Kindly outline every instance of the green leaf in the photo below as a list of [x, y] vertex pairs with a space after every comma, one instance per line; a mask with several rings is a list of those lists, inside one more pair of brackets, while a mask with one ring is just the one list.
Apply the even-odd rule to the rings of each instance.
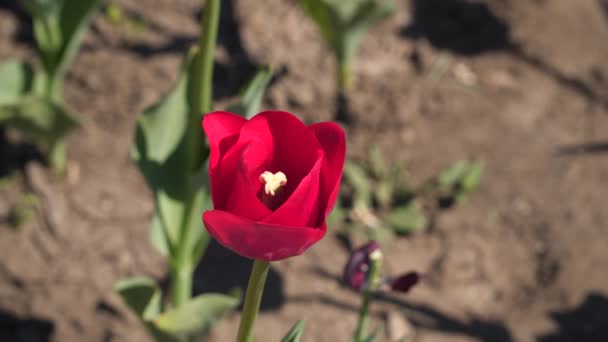
[[147, 109], [139, 119], [136, 126], [135, 143], [132, 150], [132, 156], [153, 192], [155, 196], [156, 208], [160, 222], [165, 232], [170, 245], [176, 247], [180, 240], [180, 235], [183, 226], [192, 221], [190, 217], [186, 217], [188, 209], [191, 215], [196, 214], [200, 225], [200, 210], [209, 205], [203, 200], [198, 201], [199, 208], [187, 208], [187, 202], [196, 196], [196, 192], [205, 191], [207, 183], [204, 172], [192, 172], [193, 155], [190, 144], [192, 140], [191, 134], [202, 134], [199, 127], [189, 127], [192, 120], [188, 92], [189, 79], [188, 72], [193, 57], [190, 53], [183, 64], [177, 85], [163, 100]]
[[348, 160], [345, 164], [343, 173], [346, 180], [353, 188], [354, 192], [354, 199], [355, 205], [371, 206], [372, 202], [372, 198], [371, 183], [366, 171], [363, 167]]
[[57, 63], [52, 70], [49, 70], [49, 74], [54, 78], [63, 78], [69, 66], [72, 62], [80, 46], [82, 36], [95, 11], [99, 7], [100, 0], [63, 0], [63, 5], [59, 14], [60, 22], [60, 28], [62, 40], [62, 44], [58, 53]]
[[303, 334], [305, 325], [305, 321], [303, 320], [298, 320], [289, 331], [281, 340], [281, 342], [299, 342]]
[[371, 27], [394, 13], [395, 9], [393, 1], [381, 0], [352, 0], [348, 1], [338, 0], [299, 0], [300, 5], [309, 16], [315, 21], [327, 43], [334, 51], [337, 57], [342, 63], [349, 64], [356, 54], [359, 44], [363, 36]]
[[162, 256], [169, 257], [172, 253], [172, 248], [171, 244], [170, 244], [158, 212], [155, 212], [150, 225], [150, 239], [153, 245]]
[[172, 309], [163, 313], [155, 319], [153, 324], [155, 329], [164, 334], [178, 338], [193, 338], [209, 330], [213, 324], [228, 312], [234, 309], [239, 305], [240, 299], [235, 297], [221, 294], [204, 294], [196, 297], [177, 308]]
[[336, 51], [338, 48], [338, 37], [339, 33], [336, 26], [339, 25], [340, 21], [338, 14], [328, 2], [323, 0], [299, 0], [298, 2], [303, 9], [313, 20], [317, 25], [322, 35], [330, 47]]
[[424, 229], [427, 226], [428, 220], [420, 209], [415, 201], [410, 201], [408, 204], [394, 208], [388, 215], [388, 222], [398, 234], [405, 234]]
[[[210, 240], [210, 237], [203, 225], [201, 216], [204, 211], [212, 209], [212, 203], [210, 195], [207, 191], [198, 191], [195, 195], [192, 201], [192, 206], [193, 210], [190, 211], [190, 216], [187, 224], [191, 227], [187, 231], [191, 234], [184, 240], [191, 245], [186, 247], [192, 252], [190, 262], [193, 265], [197, 265], [205, 252]], [[206, 177], [198, 177], [198, 179], [207, 179], [208, 173], [208, 168], [205, 164], [200, 168]]]
[[158, 316], [162, 309], [162, 294], [160, 289], [155, 281], [151, 279], [143, 277], [138, 277], [121, 280], [115, 286], [116, 291], [120, 294], [123, 299], [132, 310], [144, 322], [153, 320]]
[[472, 162], [469, 167], [461, 182], [462, 186], [462, 189], [468, 193], [475, 191], [479, 186], [481, 178], [483, 171], [483, 163], [481, 160], [477, 160]]
[[364, 342], [373, 342], [377, 341], [381, 334], [383, 330], [381, 325], [378, 325], [377, 327], [371, 335], [364, 339]]
[[469, 163], [465, 160], [461, 160], [451, 165], [439, 174], [437, 178], [437, 184], [442, 188], [449, 188], [455, 186], [462, 178], [466, 173], [469, 167]]
[[0, 119], [6, 120], [6, 124], [21, 131], [39, 143], [47, 146], [55, 144], [57, 140], [64, 138], [68, 133], [78, 125], [78, 121], [77, 116], [70, 112], [60, 104], [54, 101], [44, 97], [30, 96], [24, 96], [17, 103], [0, 107]]
[[347, 215], [347, 211], [341, 206], [340, 199], [338, 199], [333, 209], [327, 219], [327, 226], [330, 228], [340, 224], [346, 219]]
[[347, 20], [345, 32], [343, 34], [343, 50], [342, 54], [345, 61], [350, 61], [354, 58], [365, 33], [372, 27], [392, 15], [395, 11], [394, 3], [392, 1], [384, 0], [379, 1], [375, 0], [359, 0], [358, 5], [354, 13]]
[[0, 106], [7, 104], [13, 104], [18, 101], [23, 96], [32, 90], [34, 79], [34, 73], [31, 65], [25, 62], [17, 60], [10, 60], [0, 65]]
[[376, 145], [372, 145], [374, 146], [370, 147], [368, 153], [369, 167], [372, 174], [376, 179], [382, 179], [387, 177], [389, 169], [387, 164], [383, 157], [381, 152]]
[[260, 111], [263, 96], [267, 86], [272, 77], [272, 70], [271, 66], [266, 66], [261, 68], [241, 92], [241, 97], [240, 101], [229, 106], [228, 111], [239, 114], [248, 119]]

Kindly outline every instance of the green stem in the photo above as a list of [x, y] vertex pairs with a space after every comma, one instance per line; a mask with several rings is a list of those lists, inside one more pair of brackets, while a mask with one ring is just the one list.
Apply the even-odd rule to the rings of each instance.
[[192, 285], [193, 269], [190, 265], [186, 264], [177, 264], [179, 265], [172, 266], [170, 271], [171, 279], [171, 287], [172, 303], [174, 307], [179, 307], [190, 299], [192, 295]]
[[269, 262], [263, 261], [255, 260], [253, 266], [248, 285], [242, 314], [237, 338], [237, 342], [252, 342], [254, 339], [254, 326], [257, 317], [266, 280], [269, 268]]
[[372, 294], [367, 290], [362, 297], [362, 303], [359, 312], [359, 317], [357, 327], [355, 333], [355, 337], [354, 341], [359, 342], [364, 341], [367, 335], [367, 331], [369, 318], [369, 308], [372, 298]]
[[[194, 172], [198, 171], [203, 161], [203, 152], [204, 143], [202, 134], [200, 130], [200, 121], [203, 113], [210, 111], [212, 107], [212, 90], [213, 58], [219, 22], [219, 8], [220, 0], [205, 0], [204, 13], [201, 24], [201, 30], [199, 42], [199, 50], [194, 61], [194, 68], [190, 70], [191, 87], [188, 92], [191, 97], [192, 112], [190, 116], [191, 121], [188, 130], [190, 157], [190, 170]], [[190, 222], [192, 211], [196, 209], [195, 202], [199, 190], [193, 190], [183, 199], [186, 207], [180, 238], [175, 256], [171, 262], [172, 299], [174, 307], [178, 307], [190, 299], [192, 295], [192, 273], [194, 268], [192, 258], [194, 242], [190, 241], [194, 234], [191, 230], [200, 228]]]
[[49, 164], [51, 168], [56, 175], [60, 175], [64, 172], [66, 164], [67, 154], [67, 145], [65, 139], [59, 139], [53, 143], [50, 147], [48, 153], [48, 158]]
[[202, 19], [201, 32], [199, 38], [199, 52], [195, 69], [193, 101], [195, 115], [201, 115], [212, 110], [212, 89], [213, 67], [213, 57], [216, 44], [219, 20], [220, 8], [220, 0], [207, 0], [204, 10], [204, 14]]
[[338, 86], [341, 93], [346, 95], [350, 91], [352, 84], [351, 63], [344, 59], [338, 58]]
[[368, 336], [367, 334], [369, 318], [369, 308], [374, 296], [375, 291], [378, 290], [381, 283], [381, 271], [382, 255], [379, 249], [377, 250], [370, 255], [369, 269], [366, 274], [366, 278], [364, 291], [362, 295], [362, 302], [359, 314], [358, 324], [355, 332], [354, 339], [355, 342], [361, 342], [366, 340]]
[[190, 127], [191, 131], [189, 135], [191, 139], [192, 170], [197, 170], [200, 166], [204, 159], [202, 151], [204, 142], [203, 137], [200, 131], [201, 119], [204, 114], [212, 111], [213, 77], [213, 59], [216, 43], [219, 23], [220, 7], [220, 0], [206, 0], [201, 25], [201, 30], [199, 38], [199, 49], [190, 72], [191, 85], [190, 92], [192, 109]]

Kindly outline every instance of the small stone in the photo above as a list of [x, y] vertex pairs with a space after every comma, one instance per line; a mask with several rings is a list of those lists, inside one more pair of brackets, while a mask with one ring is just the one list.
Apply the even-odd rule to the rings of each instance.
[[402, 341], [404, 340], [409, 341], [413, 340], [414, 333], [414, 329], [411, 323], [402, 315], [396, 311], [389, 311], [387, 318], [387, 331], [390, 341]]
[[463, 63], [459, 63], [455, 65], [453, 70], [453, 74], [456, 79], [463, 84], [469, 86], [475, 86], [478, 81], [478, 77], [471, 69], [467, 64]]
[[498, 88], [507, 89], [513, 89], [517, 87], [517, 82], [513, 76], [513, 75], [503, 70], [496, 70], [488, 74], [486, 78], [486, 82], [491, 86]]

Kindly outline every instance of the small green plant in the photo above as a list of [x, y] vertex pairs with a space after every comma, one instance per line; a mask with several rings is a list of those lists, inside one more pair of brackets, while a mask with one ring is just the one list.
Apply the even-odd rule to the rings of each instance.
[[[212, 111], [212, 91], [213, 57], [218, 27], [220, 0], [207, 0], [205, 5], [198, 48], [192, 48], [184, 59], [177, 84], [166, 97], [144, 111], [137, 123], [132, 155], [154, 196], [155, 212], [150, 229], [151, 242], [167, 260], [171, 282], [169, 301], [165, 303], [161, 289], [155, 280], [142, 277], [126, 279], [117, 283], [116, 289], [157, 341], [194, 341], [210, 329], [214, 322], [240, 303], [240, 293], [225, 294], [207, 293], [192, 298], [192, 280], [194, 269], [204, 254], [210, 238], [201, 223], [201, 213], [212, 207], [209, 190], [208, 165], [209, 150], [205, 143], [201, 127], [201, 121], [204, 114]], [[260, 70], [242, 93], [240, 102], [234, 105], [235, 111], [244, 116], [259, 110], [263, 93], [272, 75], [270, 66]]]
[[0, 123], [16, 129], [37, 143], [47, 154], [49, 164], [54, 171], [60, 173], [65, 169], [66, 155], [66, 135], [78, 125], [79, 121], [78, 115], [67, 109], [62, 100], [63, 80], [80, 46], [81, 37], [87, 26], [93, 13], [98, 6], [100, 0], [21, 0], [21, 4], [32, 16], [33, 30], [41, 69], [36, 69], [24, 61], [10, 60], [0, 66]]
[[418, 186], [408, 183], [404, 169], [396, 165], [388, 165], [377, 148], [370, 148], [367, 159], [360, 163], [348, 161], [345, 166], [344, 173], [345, 189], [341, 194], [339, 203], [332, 217], [333, 223], [343, 223], [346, 235], [363, 235], [365, 239], [380, 240], [390, 236], [407, 234], [427, 228], [430, 221], [429, 216], [432, 209], [463, 203], [478, 188], [484, 164], [480, 161], [459, 161], [443, 170], [436, 176]]
[[337, 62], [337, 77], [339, 90], [345, 94], [352, 87], [352, 65], [363, 37], [370, 28], [393, 14], [395, 9], [392, 0], [298, 0], [301, 6], [317, 25], [324, 39], [333, 52]]
[[29, 192], [20, 195], [18, 200], [11, 208], [9, 215], [9, 222], [14, 228], [19, 229], [30, 221], [34, 216], [36, 212], [40, 205], [40, 198], [36, 194]]
[[298, 342], [300, 341], [304, 331], [305, 323], [303, 320], [298, 320], [288, 332], [281, 340], [281, 342]]
[[124, 31], [128, 39], [133, 39], [137, 37], [147, 29], [147, 23], [143, 18], [136, 16], [129, 15], [121, 6], [113, 2], [106, 6], [105, 11], [105, 16], [108, 22]]

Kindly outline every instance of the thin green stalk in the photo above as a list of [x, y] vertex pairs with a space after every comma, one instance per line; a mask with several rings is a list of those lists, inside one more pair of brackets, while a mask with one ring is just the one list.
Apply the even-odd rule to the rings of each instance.
[[338, 69], [337, 74], [339, 91], [346, 95], [350, 90], [352, 86], [351, 64], [347, 61], [343, 59], [338, 59]]
[[373, 300], [375, 291], [377, 290], [381, 282], [381, 271], [382, 254], [379, 249], [370, 254], [369, 268], [366, 274], [366, 279], [364, 291], [362, 295], [362, 302], [359, 313], [359, 318], [356, 330], [354, 336], [354, 342], [361, 342], [366, 340], [368, 336], [369, 309], [370, 305]]
[[266, 280], [269, 268], [269, 262], [263, 261], [255, 260], [252, 269], [247, 289], [237, 338], [237, 342], [252, 342], [254, 339], [254, 327], [257, 317]]
[[62, 174], [65, 170], [66, 163], [67, 157], [67, 144], [65, 139], [59, 139], [52, 144], [49, 149], [48, 154], [48, 158], [49, 164], [54, 173], [58, 175]]
[[181, 264], [179, 265], [171, 266], [170, 270], [171, 282], [172, 280], [171, 295], [172, 303], [174, 307], [179, 307], [190, 299], [192, 295], [192, 287], [193, 267], [188, 265]]
[[354, 341], [359, 342], [364, 341], [367, 335], [368, 326], [369, 318], [369, 307], [372, 300], [372, 294], [367, 290], [362, 297], [362, 301], [361, 306], [359, 310], [359, 315], [357, 327], [355, 333], [355, 337]]
[[[190, 168], [194, 173], [199, 169], [203, 160], [203, 152], [204, 143], [200, 127], [200, 121], [203, 113], [211, 111], [212, 101], [213, 54], [215, 47], [219, 21], [220, 0], [205, 0], [204, 13], [201, 24], [201, 30], [199, 42], [199, 50], [194, 61], [194, 67], [190, 72], [191, 86], [190, 91], [192, 110], [188, 134], [190, 154]], [[197, 196], [196, 190], [190, 192], [184, 200], [186, 207], [184, 219], [176, 256], [171, 262], [172, 299], [174, 307], [178, 307], [190, 299], [192, 295], [192, 273], [194, 269], [191, 258], [194, 244], [189, 240], [193, 234], [190, 230], [197, 227], [190, 222], [192, 210], [196, 210], [194, 203]]]
[[203, 152], [203, 137], [200, 133], [200, 122], [203, 115], [208, 112], [212, 111], [213, 77], [213, 57], [215, 49], [219, 24], [220, 6], [220, 0], [206, 0], [202, 19], [201, 32], [199, 38], [199, 48], [192, 72], [191, 78], [192, 80], [191, 91], [192, 101], [191, 128], [196, 130], [193, 134], [190, 134], [192, 141], [192, 152], [193, 170], [198, 169], [204, 159]]
[[194, 113], [199, 116], [212, 110], [212, 88], [213, 66], [213, 57], [216, 44], [219, 20], [220, 6], [220, 0], [206, 0], [202, 21], [201, 29], [201, 33], [199, 37], [199, 52], [196, 64], [195, 70], [193, 99]]

